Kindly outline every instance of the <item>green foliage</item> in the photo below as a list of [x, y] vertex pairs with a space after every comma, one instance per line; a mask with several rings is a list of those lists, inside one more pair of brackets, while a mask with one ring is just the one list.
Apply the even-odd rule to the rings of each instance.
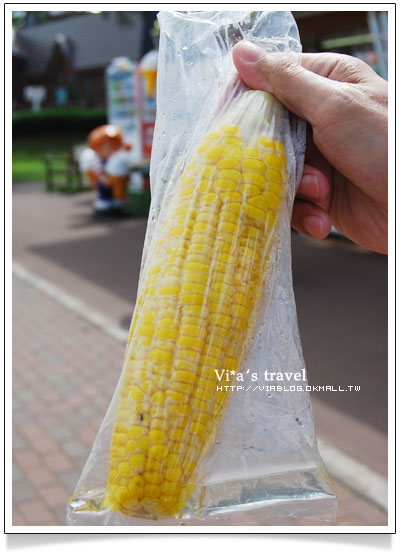
[[24, 136], [28, 133], [36, 133], [39, 129], [41, 133], [51, 133], [58, 134], [62, 132], [67, 133], [73, 133], [88, 134], [94, 128], [107, 122], [106, 110], [102, 108], [94, 109], [75, 107], [66, 107], [64, 108], [47, 108], [35, 113], [29, 110], [17, 111], [13, 113], [12, 119], [14, 136]]
[[12, 177], [14, 182], [23, 181], [44, 181], [45, 177], [45, 166], [43, 160], [44, 155], [47, 153], [58, 155], [67, 155], [73, 146], [86, 143], [87, 135], [84, 133], [56, 134], [43, 134], [39, 128], [35, 133], [27, 135], [23, 137], [13, 137], [12, 168]]

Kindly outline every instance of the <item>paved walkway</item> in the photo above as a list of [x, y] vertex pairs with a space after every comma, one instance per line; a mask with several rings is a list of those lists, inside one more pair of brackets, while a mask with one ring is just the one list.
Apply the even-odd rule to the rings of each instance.
[[[83, 466], [119, 376], [124, 348], [122, 343], [53, 301], [44, 293], [15, 278], [14, 285], [14, 465], [14, 523], [40, 523], [64, 524], [65, 506]], [[344, 395], [340, 393], [320, 393], [312, 397], [318, 436], [384, 478], [387, 470], [387, 388], [386, 384], [387, 354], [387, 263], [384, 257], [361, 250], [345, 242], [327, 241], [319, 242], [293, 235], [293, 267], [295, 291], [302, 341], [310, 385], [361, 385], [361, 392]], [[123, 329], [128, 328], [135, 299], [146, 219], [98, 220], [92, 216], [92, 192], [76, 195], [44, 193], [39, 184], [15, 184], [13, 188], [13, 258], [27, 269], [104, 315], [106, 320]], [[383, 524], [385, 514], [335, 482], [335, 489], [340, 497], [339, 524]]]
[[[109, 402], [119, 376], [124, 349], [123, 345], [23, 281], [14, 277], [13, 284], [13, 509], [13, 525], [65, 525], [66, 503], [73, 491]], [[339, 498], [338, 525], [378, 526], [386, 524], [386, 514], [336, 481], [332, 484]]]
[[123, 344], [117, 342], [18, 279], [13, 280], [13, 511], [13, 525], [65, 524], [65, 513], [67, 501], [72, 493], [104, 415], [119, 376], [124, 349]]

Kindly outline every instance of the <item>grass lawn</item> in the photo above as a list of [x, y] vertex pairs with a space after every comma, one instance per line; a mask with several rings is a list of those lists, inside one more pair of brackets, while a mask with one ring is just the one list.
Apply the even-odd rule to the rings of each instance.
[[43, 156], [47, 153], [58, 155], [66, 154], [74, 145], [86, 143], [87, 135], [83, 133], [79, 134], [71, 134], [60, 134], [56, 135], [52, 134], [27, 134], [27, 137], [16, 136], [13, 140], [12, 157], [12, 177], [14, 182], [29, 181], [44, 181], [45, 177], [45, 168], [43, 160]]

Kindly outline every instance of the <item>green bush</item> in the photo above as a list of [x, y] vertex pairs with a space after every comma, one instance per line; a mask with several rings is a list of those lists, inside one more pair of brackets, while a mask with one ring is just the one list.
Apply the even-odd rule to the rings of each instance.
[[62, 130], [57, 133], [48, 133], [42, 134], [40, 128], [31, 133], [21, 134], [13, 136], [12, 147], [12, 174], [14, 182], [27, 181], [44, 181], [45, 175], [45, 167], [43, 158], [46, 153], [50, 153], [56, 155], [67, 155], [70, 150], [75, 146], [81, 144], [85, 144], [87, 140], [87, 132], [62, 133]]
[[12, 118], [13, 136], [22, 136], [28, 133], [36, 133], [40, 130], [41, 134], [52, 133], [78, 132], [87, 135], [93, 128], [107, 123], [106, 109], [98, 108], [93, 109], [74, 107], [69, 107], [65, 108], [46, 108], [37, 113], [26, 110], [17, 111], [13, 113]]

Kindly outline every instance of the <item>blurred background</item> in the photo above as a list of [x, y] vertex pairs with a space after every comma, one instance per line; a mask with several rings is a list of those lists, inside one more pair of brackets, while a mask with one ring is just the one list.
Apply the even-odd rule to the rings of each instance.
[[[149, 162], [156, 110], [155, 85], [159, 31], [155, 12], [13, 12], [13, 296], [13, 525], [64, 525], [65, 510], [119, 377], [127, 332], [135, 300], [150, 199]], [[356, 246], [333, 231], [328, 240], [314, 241], [293, 232], [293, 274], [299, 324], [310, 385], [359, 386], [359, 391], [312, 393], [312, 404], [321, 451], [339, 499], [338, 525], [382, 525], [387, 523], [387, 258]], [[387, 80], [387, 12], [294, 12], [305, 52], [341, 52], [361, 58]], [[104, 200], [95, 182], [100, 162], [96, 147], [88, 148], [88, 133], [104, 124], [120, 126], [124, 136], [102, 169], [110, 177], [113, 195]]]

